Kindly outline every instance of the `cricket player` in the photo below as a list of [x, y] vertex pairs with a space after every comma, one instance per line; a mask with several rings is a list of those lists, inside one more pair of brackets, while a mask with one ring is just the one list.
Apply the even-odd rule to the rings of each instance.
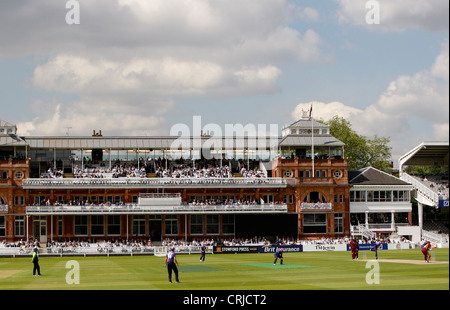
[[428, 263], [429, 263], [429, 261], [431, 256], [432, 255], [428, 252], [432, 250], [432, 246], [429, 240], [423, 247], [422, 250], [421, 250], [424, 255], [425, 262]]
[[375, 253], [375, 258], [378, 259], [378, 249], [381, 245], [382, 244], [381, 240], [377, 240], [374, 246], [371, 250], [372, 251], [376, 252]]
[[352, 254], [352, 260], [354, 260], [358, 259], [358, 252], [359, 248], [358, 243], [353, 237], [350, 242], [350, 247]]
[[34, 265], [33, 270], [33, 276], [36, 276], [36, 270], [38, 276], [41, 276], [39, 262], [38, 248], [36, 246], [33, 250], [32, 261]]
[[170, 250], [170, 252], [166, 255], [165, 266], [166, 266], [168, 271], [169, 283], [172, 283], [172, 271], [174, 272], [175, 276], [176, 283], [181, 283], [179, 282], [178, 273], [178, 267], [177, 269], [178, 263], [176, 257], [175, 249], [173, 246]]
[[282, 247], [279, 251], [275, 252], [274, 256], [275, 258], [273, 265], [276, 265], [277, 260], [280, 259], [280, 264], [283, 264], [283, 253], [284, 249]]
[[202, 243], [201, 249], [201, 253], [200, 262], [204, 262], [205, 261], [206, 251], [206, 246], [203, 244]]

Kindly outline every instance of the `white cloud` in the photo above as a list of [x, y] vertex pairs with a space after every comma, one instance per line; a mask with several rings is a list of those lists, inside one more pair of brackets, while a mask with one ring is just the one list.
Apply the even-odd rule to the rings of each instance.
[[437, 124], [448, 124], [449, 118], [449, 97], [448, 72], [449, 45], [447, 40], [442, 46], [441, 52], [436, 58], [434, 63], [430, 69], [419, 72], [413, 75], [409, 75], [401, 76], [391, 83], [385, 92], [381, 94], [378, 100], [370, 109], [371, 114], [367, 113], [367, 117], [359, 120], [364, 123], [365, 127], [373, 130], [378, 127], [378, 131], [385, 135], [389, 134], [388, 128], [379, 128], [379, 124], [377, 119], [372, 116], [377, 113], [386, 117], [393, 124], [385, 127], [395, 127], [396, 123], [398, 127], [394, 133], [403, 129], [411, 129], [403, 127], [406, 122], [411, 126], [407, 118], [415, 118], [425, 122]]
[[339, 102], [324, 103], [320, 102], [299, 103], [292, 113], [293, 119], [300, 119], [303, 110], [308, 110], [313, 103], [313, 114], [315, 118], [327, 120], [336, 115], [349, 120], [354, 130], [363, 135], [370, 137], [376, 135], [390, 137], [394, 162], [407, 151], [422, 141], [443, 140], [448, 140], [449, 134], [449, 92], [448, 77], [449, 45], [446, 41], [430, 69], [421, 71], [413, 75], [400, 76], [387, 87], [386, 91], [381, 94], [376, 102], [368, 106], [363, 110], [354, 108]]
[[441, 124], [434, 124], [433, 127], [433, 134], [434, 140], [441, 141], [448, 141], [449, 139], [449, 123], [443, 123]]
[[35, 86], [50, 91], [57, 91], [67, 93], [75, 93], [81, 96], [93, 96], [121, 94], [127, 94], [131, 96], [138, 94], [144, 94], [150, 96], [166, 97], [184, 95], [199, 95], [224, 94], [226, 90], [228, 96], [245, 93], [249, 94], [277, 90], [276, 82], [281, 72], [276, 66], [247, 67], [237, 70], [206, 61], [185, 61], [171, 58], [155, 59], [133, 59], [127, 62], [105, 61], [94, 61], [81, 57], [66, 55], [59, 55], [46, 63], [36, 68], [33, 75], [32, 81]]
[[[313, 62], [322, 60], [321, 37], [314, 31], [308, 28], [301, 32], [288, 25], [293, 20], [289, 0], [248, 0], [244, 1], [218, 0], [110, 0], [80, 1], [80, 25], [69, 25], [65, 24], [66, 6], [53, 0], [9, 2], [0, 9], [0, 35], [2, 42], [0, 57], [26, 57], [32, 55], [38, 59], [45, 59], [34, 69], [31, 81], [35, 88], [49, 92], [50, 97], [56, 93], [62, 99], [66, 94], [79, 99], [75, 102], [41, 102], [37, 100], [33, 103], [36, 116], [33, 121], [22, 124], [26, 131], [43, 134], [60, 133], [63, 124], [78, 116], [82, 119], [73, 126], [71, 133], [78, 133], [106, 120], [110, 130], [116, 132], [114, 125], [120, 119], [143, 130], [145, 124], [160, 124], [161, 119], [174, 108], [177, 98], [181, 96], [213, 96], [226, 97], [273, 93], [279, 91], [278, 80], [282, 74], [279, 64], [289, 62]], [[302, 8], [301, 14], [305, 19], [316, 20], [319, 14], [312, 9]], [[53, 110], [43, 109], [50, 106]]]
[[313, 102], [300, 103], [296, 106], [292, 114], [293, 119], [297, 120], [301, 118], [303, 114], [303, 111], [309, 111], [312, 105], [313, 109], [312, 117], [319, 119], [328, 120], [337, 115], [346, 119], [351, 119], [356, 115], [360, 115], [363, 111], [359, 109], [347, 106], [343, 103], [339, 102], [335, 102], [325, 103], [317, 101], [311, 101]]
[[151, 1], [133, 0], [117, 0], [118, 7], [128, 9], [142, 22], [148, 24], [162, 24], [160, 23], [174, 24], [174, 23], [185, 26], [191, 29], [195, 29], [200, 30], [219, 26], [221, 22], [220, 16], [220, 12], [216, 11], [211, 5], [209, 1], [187, 0], [180, 1], [168, 0], [155, 0]]
[[67, 94], [75, 94], [80, 97], [79, 101], [69, 103], [35, 101], [32, 106], [37, 115], [32, 121], [18, 124], [22, 134], [37, 134], [42, 135], [63, 134], [67, 126], [72, 127], [70, 134], [85, 135], [100, 125], [106, 135], [129, 135], [147, 133], [167, 134], [167, 129], [163, 125], [164, 115], [170, 112], [174, 105], [174, 99], [178, 96], [196, 96], [207, 95], [230, 96], [246, 94], [272, 92], [278, 89], [277, 80], [281, 72], [276, 66], [246, 67], [236, 70], [206, 61], [185, 61], [171, 58], [157, 59], [135, 59], [120, 62], [103, 60], [93, 61], [83, 57], [67, 55], [57, 55], [46, 63], [37, 67], [31, 80], [34, 86], [49, 91]]
[[[147, 111], [143, 114], [133, 110], [128, 113], [126, 107], [120, 106], [110, 102], [87, 101], [73, 103], [69, 105], [61, 103], [55, 103], [52, 113], [41, 113], [32, 120], [27, 122], [17, 123], [19, 135], [64, 135], [67, 131], [67, 127], [72, 127], [69, 131], [70, 135], [74, 135], [89, 136], [93, 130], [102, 130], [103, 135], [110, 136], [127, 134], [140, 136], [145, 135], [165, 135], [168, 129], [164, 127], [164, 117], [153, 115]], [[45, 105], [45, 103], [37, 103], [36, 106]]]
[[441, 52], [437, 57], [431, 69], [430, 74], [433, 78], [437, 79], [441, 79], [444, 82], [449, 82], [449, 41], [447, 40], [442, 46], [442, 50]]
[[376, 30], [391, 31], [402, 31], [414, 28], [423, 29], [427, 31], [448, 31], [448, 18], [449, 4], [448, 0], [430, 0], [426, 1], [420, 0], [376, 0], [374, 2], [379, 4], [380, 12], [380, 24], [368, 24], [366, 21], [366, 16], [371, 10], [373, 6], [366, 8], [366, 4], [370, 1], [337, 0], [340, 6], [338, 13], [338, 18], [341, 23], [349, 23], [365, 27]]
[[[52, 0], [24, 0], [19, 2], [13, 1], [0, 11], [0, 36], [2, 40], [1, 56], [38, 54], [70, 54], [89, 58], [97, 57], [112, 60], [130, 59], [134, 57], [145, 58], [150, 55], [154, 58], [170, 57], [187, 61], [200, 60], [236, 65], [251, 60], [253, 65], [272, 64], [275, 56], [279, 57], [297, 55], [300, 46], [303, 54], [309, 49], [318, 50], [320, 41], [317, 34], [310, 29], [300, 33], [289, 26], [292, 12], [288, 0], [247, 0], [243, 1], [219, 0], [106, 0], [86, 1], [80, 2], [80, 25], [66, 25], [64, 16], [67, 12], [64, 6]], [[308, 61], [312, 58], [300, 56], [300, 61]], [[249, 58], [249, 54], [257, 57]], [[13, 26], [14, 32], [9, 31]]]
[[316, 9], [309, 7], [296, 7], [295, 10], [295, 15], [299, 17], [302, 20], [308, 22], [319, 22], [320, 18], [320, 14], [319, 13]]

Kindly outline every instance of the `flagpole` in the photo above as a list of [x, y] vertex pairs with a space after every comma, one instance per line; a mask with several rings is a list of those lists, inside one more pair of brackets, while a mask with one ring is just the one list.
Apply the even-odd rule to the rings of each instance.
[[312, 116], [313, 105], [311, 103], [310, 117], [312, 129], [312, 155], [311, 153], [312, 159], [312, 176], [314, 179], [315, 175], [315, 161], [314, 144], [314, 122]]

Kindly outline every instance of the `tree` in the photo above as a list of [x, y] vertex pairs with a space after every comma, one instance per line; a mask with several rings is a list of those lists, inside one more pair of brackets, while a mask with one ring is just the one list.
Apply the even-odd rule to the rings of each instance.
[[346, 144], [345, 149], [345, 156], [348, 157], [348, 166], [349, 170], [358, 170], [370, 166], [383, 171], [388, 171], [392, 168], [391, 155], [391, 148], [388, 144], [390, 143], [390, 138], [386, 137], [378, 137], [376, 134], [371, 140], [364, 136], [360, 135], [351, 128], [351, 123], [345, 119], [336, 115], [332, 119], [322, 122], [330, 126], [330, 134]]

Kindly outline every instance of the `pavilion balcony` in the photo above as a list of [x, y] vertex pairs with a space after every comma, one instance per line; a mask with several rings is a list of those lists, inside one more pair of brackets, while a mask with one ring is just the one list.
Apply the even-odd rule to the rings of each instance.
[[[285, 158], [279, 157], [274, 160], [274, 166], [281, 165], [289, 166], [290, 165], [297, 167], [301, 167], [304, 166], [308, 167], [312, 165], [312, 158], [297, 158], [299, 157], [291, 158]], [[339, 156], [332, 156], [334, 157], [320, 158], [315, 158], [314, 163], [316, 167], [327, 167], [347, 165], [348, 160]]]
[[224, 214], [250, 214], [261, 213], [268, 214], [287, 213], [288, 209], [287, 204], [272, 204], [249, 205], [209, 205], [205, 206], [193, 205], [155, 205], [149, 206], [134, 204], [103, 206], [71, 206], [67, 205], [55, 206], [26, 206], [26, 215], [99, 215], [103, 214], [106, 215], [129, 214], [135, 215], [144, 214], [215, 214], [219, 213]]
[[56, 189], [95, 188], [150, 188], [154, 187], [183, 188], [234, 188], [251, 187], [256, 188], [261, 187], [268, 188], [279, 188], [286, 187], [289, 179], [277, 178], [42, 178], [38, 179], [23, 179], [23, 189]]

